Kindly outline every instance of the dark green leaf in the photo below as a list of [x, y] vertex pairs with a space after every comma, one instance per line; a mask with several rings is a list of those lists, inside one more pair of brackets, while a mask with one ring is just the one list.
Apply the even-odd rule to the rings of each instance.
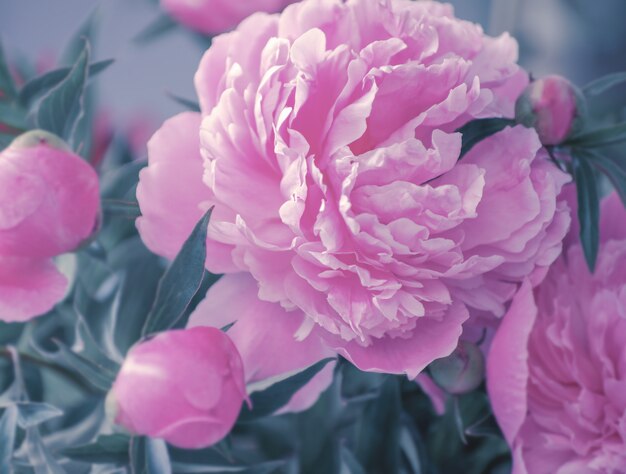
[[85, 445], [67, 449], [63, 451], [63, 455], [74, 460], [91, 463], [104, 463], [127, 464], [129, 461], [129, 453], [130, 437], [123, 434], [115, 434], [111, 435], [100, 435], [95, 442]]
[[44, 444], [37, 428], [33, 427], [26, 430], [25, 451], [31, 468], [34, 470], [35, 474], [63, 474], [66, 472], [53, 457]]
[[196, 225], [189, 237], [183, 245], [181, 250], [169, 268], [161, 279], [155, 302], [143, 329], [143, 336], [169, 329], [174, 326], [183, 315], [200, 286], [205, 272], [206, 242], [208, 225], [212, 211], [211, 207]]
[[96, 29], [97, 28], [100, 16], [100, 10], [97, 6], [88, 16], [81, 25], [77, 31], [75, 31], [62, 52], [61, 57], [60, 64], [69, 66], [75, 63], [82, 53], [85, 41], [92, 45], [94, 44]]
[[58, 348], [58, 358], [81, 374], [84, 379], [97, 389], [107, 392], [113, 384], [114, 378], [104, 367], [98, 365], [94, 362], [74, 352], [59, 340], [54, 340]]
[[[67, 78], [71, 70], [68, 66], [62, 68], [56, 69], [34, 78], [24, 85], [19, 94], [19, 101], [22, 105], [26, 106], [38, 97], [44, 94]], [[92, 78], [110, 66], [114, 61], [112, 58], [107, 60], [99, 61], [91, 64], [88, 69], [88, 77]]]
[[165, 34], [172, 31], [177, 28], [178, 24], [168, 14], [161, 14], [156, 18], [135, 37], [134, 41], [139, 44], [145, 44], [161, 37]]
[[14, 98], [16, 94], [16, 89], [14, 81], [9, 69], [7, 60], [4, 51], [3, 47], [0, 41], [0, 98], [4, 96], [10, 99]]
[[141, 211], [137, 203], [120, 200], [114, 200], [111, 199], [107, 200], [102, 200], [102, 211], [111, 216], [119, 217], [129, 219], [135, 219], [141, 215]]
[[578, 215], [580, 227], [580, 237], [586, 260], [590, 270], [593, 273], [595, 266], [599, 245], [599, 229], [600, 199], [594, 170], [586, 160], [575, 158], [573, 162], [574, 170], [574, 177], [577, 187]]
[[177, 103], [181, 105], [186, 109], [190, 111], [197, 112], [201, 112], [198, 102], [178, 96], [178, 95], [168, 92], [167, 95], [173, 100]]
[[12, 465], [11, 461], [13, 456], [13, 452], [15, 443], [15, 433], [17, 425], [17, 408], [14, 406], [10, 406], [5, 409], [0, 421], [0, 474], [12, 474]]
[[377, 399], [370, 401], [363, 410], [363, 415], [359, 420], [356, 426], [356, 440], [355, 455], [366, 472], [394, 473], [398, 472], [400, 455], [400, 429], [401, 403], [398, 377], [389, 376], [381, 388], [380, 395]]
[[341, 454], [342, 464], [346, 467], [349, 474], [365, 474], [365, 471], [351, 451], [344, 446], [341, 446]]
[[172, 470], [167, 447], [164, 441], [142, 437], [133, 437], [130, 444], [131, 474], [171, 474]]
[[609, 127], [591, 131], [574, 137], [566, 142], [564, 145], [573, 147], [594, 148], [607, 146], [617, 144], [626, 141], [626, 121]]
[[284, 472], [277, 470], [285, 467], [286, 462], [281, 460], [279, 461], [272, 461], [261, 463], [257, 463], [253, 466], [223, 465], [218, 465], [212, 464], [208, 465], [174, 462], [172, 464], [172, 468], [176, 474], [227, 474], [231, 473], [236, 474], [266, 474]]
[[0, 102], [0, 123], [16, 129], [24, 131], [30, 128], [27, 122], [26, 117], [26, 112], [20, 107], [2, 102]]
[[495, 418], [492, 414], [490, 414], [465, 429], [465, 435], [473, 437], [480, 437], [493, 436], [501, 438], [502, 437], [502, 433], [499, 427]]
[[462, 147], [459, 159], [460, 159], [478, 143], [484, 139], [501, 131], [508, 126], [515, 126], [515, 121], [511, 119], [499, 118], [488, 118], [484, 119], [478, 119], [471, 121], [456, 131], [462, 133]]
[[47, 403], [29, 402], [19, 402], [15, 405], [18, 411], [18, 424], [21, 428], [25, 429], [33, 427], [52, 419], [63, 415], [63, 411], [54, 406]]
[[312, 365], [306, 369], [284, 380], [277, 382], [264, 390], [252, 393], [250, 397], [253, 409], [251, 410], [245, 404], [239, 417], [239, 422], [249, 422], [262, 417], [270, 415], [280, 408], [287, 404], [294, 394], [305, 385], [330, 362], [337, 360], [333, 358], [326, 358]]
[[41, 100], [37, 114], [37, 123], [40, 128], [51, 132], [73, 143], [74, 133], [78, 122], [84, 114], [85, 89], [88, 73], [89, 51], [89, 44], [85, 42], [83, 51], [67, 77], [47, 94]]
[[626, 72], [619, 72], [604, 76], [595, 80], [584, 86], [583, 92], [586, 96], [591, 97], [597, 96], [622, 83], [626, 83]]
[[598, 153], [593, 150], [583, 150], [577, 150], [578, 156], [585, 160], [608, 178], [619, 195], [625, 207], [626, 205], [626, 159], [603, 155]]

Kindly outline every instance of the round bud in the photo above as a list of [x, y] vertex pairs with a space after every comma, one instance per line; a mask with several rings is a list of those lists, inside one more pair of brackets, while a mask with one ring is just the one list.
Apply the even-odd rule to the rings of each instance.
[[557, 145], [563, 142], [569, 137], [582, 129], [586, 113], [586, 103], [583, 95], [571, 82], [560, 76], [552, 75], [532, 82], [516, 102], [516, 121], [530, 128], [535, 128], [543, 145]]
[[474, 390], [482, 383], [485, 373], [485, 361], [483, 353], [476, 345], [466, 341], [460, 341], [458, 346], [449, 356], [436, 360], [430, 364], [430, 373], [432, 378], [442, 389], [451, 394], [463, 394]]

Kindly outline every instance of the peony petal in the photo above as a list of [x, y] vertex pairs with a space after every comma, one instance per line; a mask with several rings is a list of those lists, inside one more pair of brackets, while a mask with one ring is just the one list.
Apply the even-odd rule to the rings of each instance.
[[429, 363], [436, 359], [449, 355], [456, 347], [462, 331], [462, 326], [469, 316], [467, 309], [461, 304], [455, 303], [450, 306], [445, 315], [439, 320], [432, 317], [425, 316], [417, 321], [415, 328], [410, 336], [393, 338], [388, 336], [375, 340], [370, 346], [362, 346], [355, 342], [347, 342], [337, 338], [326, 337], [327, 344], [362, 370], [387, 373], [406, 374], [411, 380], [418, 376]]
[[52, 309], [56, 303], [64, 297], [68, 283], [66, 279], [58, 270], [52, 261], [47, 259], [29, 259], [5, 257], [0, 257], [0, 320], [7, 322], [22, 322], [43, 314]]
[[529, 370], [527, 365], [528, 355], [528, 342], [531, 330], [537, 315], [537, 308], [534, 302], [531, 284], [526, 280], [516, 296], [508, 312], [505, 316], [492, 342], [487, 364], [487, 387], [495, 415], [509, 444], [513, 445], [526, 416], [527, 406], [526, 393]]

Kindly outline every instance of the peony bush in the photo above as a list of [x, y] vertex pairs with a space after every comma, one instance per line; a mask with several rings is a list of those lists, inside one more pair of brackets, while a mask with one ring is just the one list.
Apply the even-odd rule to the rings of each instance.
[[[183, 111], [166, 120], [148, 140], [155, 119], [140, 110], [120, 128], [111, 103], [99, 100], [95, 85], [115, 62], [94, 52], [97, 10], [45, 69], [0, 48], [0, 472], [70, 473], [115, 472], [162, 474], [203, 472], [318, 473], [618, 474], [626, 471], [624, 416], [624, 285], [626, 166], [623, 157], [626, 127], [599, 97], [626, 82], [626, 74], [617, 72], [580, 87], [561, 76], [534, 77], [518, 63], [518, 43], [508, 34], [488, 36], [480, 26], [457, 17], [450, 5], [428, 0], [329, 0], [275, 1], [163, 0], [157, 7], [192, 32], [203, 53], [193, 79], [198, 102], [169, 93]], [[136, 38], [142, 47], [160, 53], [157, 38], [174, 24], [160, 16]]]

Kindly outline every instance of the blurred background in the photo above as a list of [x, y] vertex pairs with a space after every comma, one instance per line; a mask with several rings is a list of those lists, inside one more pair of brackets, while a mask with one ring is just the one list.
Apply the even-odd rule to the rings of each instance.
[[[98, 78], [97, 85], [100, 93], [99, 108], [105, 110], [117, 129], [135, 126], [141, 121], [144, 131], [152, 131], [163, 119], [183, 109], [167, 93], [193, 99], [193, 74], [207, 42], [180, 27], [172, 29], [145, 44], [133, 40], [161, 15], [157, 0], [0, 0], [0, 37], [11, 60], [25, 68], [28, 59], [39, 69], [52, 68], [68, 40], [94, 9], [98, 8], [99, 23], [94, 49], [96, 59], [114, 58], [117, 62]], [[520, 41], [520, 63], [537, 77], [551, 73], [564, 74], [580, 85], [600, 75], [626, 69], [626, 0], [451, 0], [459, 17], [480, 23], [488, 33], [496, 35], [507, 30]], [[610, 96], [605, 99], [604, 108], [618, 107]], [[623, 109], [616, 108], [615, 114], [624, 115]]]

